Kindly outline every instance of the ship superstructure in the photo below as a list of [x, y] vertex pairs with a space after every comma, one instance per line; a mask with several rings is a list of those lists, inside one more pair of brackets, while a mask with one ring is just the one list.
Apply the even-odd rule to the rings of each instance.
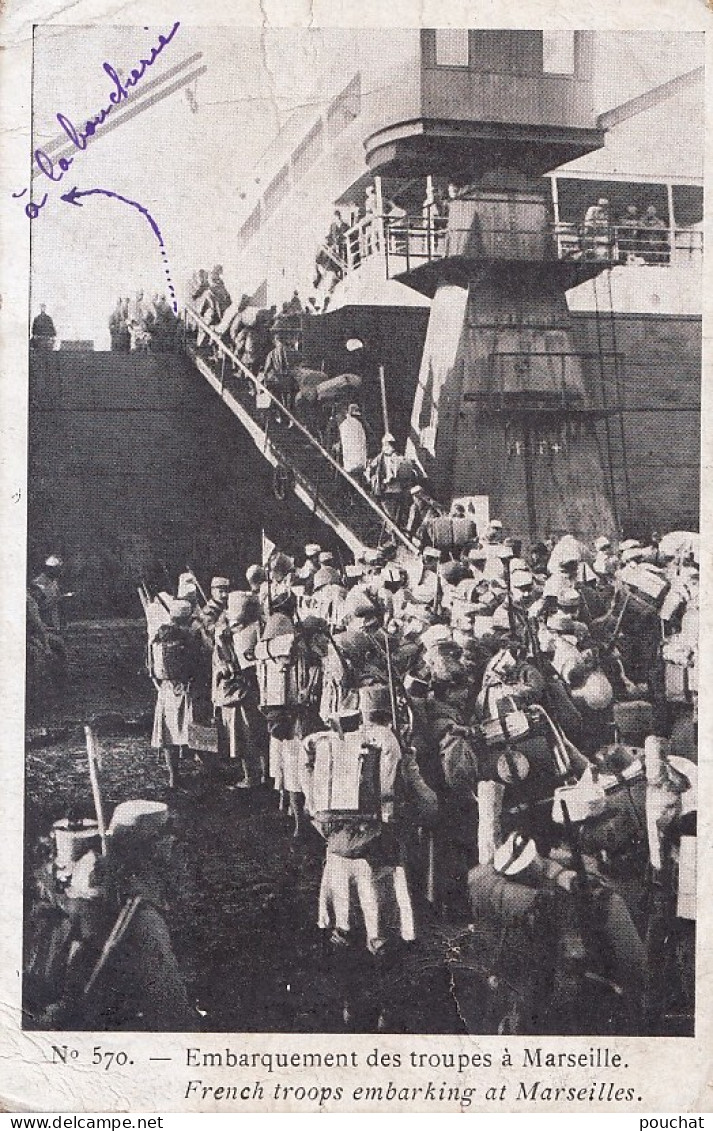
[[[345, 344], [354, 333], [366, 343], [373, 370], [385, 369], [390, 426], [422, 466], [440, 498], [482, 496], [514, 532], [532, 536], [573, 531], [583, 535], [697, 519], [702, 181], [699, 131], [702, 79], [698, 36], [646, 43], [594, 32], [405, 29], [356, 39], [352, 70], [334, 79], [334, 95], [296, 131], [248, 203], [234, 251], [234, 289], [257, 289], [262, 301], [282, 303], [296, 290], [312, 314], [303, 320], [303, 358], [333, 374], [346, 368]], [[677, 469], [661, 493], [653, 471], [667, 465]], [[649, 65], [626, 69], [627, 52], [638, 52]], [[338, 208], [339, 239], [328, 238]]]

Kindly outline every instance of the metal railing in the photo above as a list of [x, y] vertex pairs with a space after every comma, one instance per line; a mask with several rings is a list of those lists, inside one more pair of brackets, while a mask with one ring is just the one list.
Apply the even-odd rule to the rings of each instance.
[[[220, 393], [222, 398], [226, 379], [226, 363], [230, 364], [251, 385], [255, 392], [267, 397], [271, 403], [308, 442], [311, 447], [365, 502], [384, 528], [385, 526], [411, 553], [418, 553], [417, 547], [370, 494], [361, 485], [358, 481], [343, 468], [302, 423], [244, 364], [241, 360], [225, 343], [208, 323], [187, 305], [184, 309], [186, 329], [192, 325], [210, 340], [220, 355]], [[263, 423], [257, 420], [261, 429], [265, 431]], [[246, 409], [254, 420], [253, 413]]]
[[[552, 222], [537, 229], [528, 230], [490, 227], [451, 228], [445, 216], [410, 216], [398, 217], [366, 215], [345, 232], [337, 261], [344, 275], [353, 271], [374, 255], [385, 257], [387, 275], [406, 272], [423, 264], [466, 252], [468, 257], [542, 259], [576, 262], [595, 262], [601, 260], [614, 264], [669, 265], [685, 265], [701, 259], [703, 250], [703, 232], [695, 228], [649, 227], [625, 223], [611, 225]], [[392, 272], [389, 265], [392, 260], [396, 261]]]

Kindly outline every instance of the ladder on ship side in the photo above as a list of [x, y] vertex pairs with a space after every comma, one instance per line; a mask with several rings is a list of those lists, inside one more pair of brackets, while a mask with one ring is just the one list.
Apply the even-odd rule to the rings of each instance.
[[[331, 527], [350, 551], [356, 555], [367, 547], [377, 547], [389, 539], [395, 542], [400, 557], [410, 558], [418, 552], [416, 546], [360, 483], [349, 475], [294, 414], [286, 409], [196, 312], [185, 307], [185, 351], [199, 372], [208, 382], [239, 421], [261, 454], [274, 467], [275, 491], [292, 491], [312, 513]], [[269, 400], [272, 411], [257, 408], [257, 393]], [[199, 347], [192, 331], [201, 331], [203, 342]], [[280, 426], [274, 422], [278, 413], [284, 422]]]

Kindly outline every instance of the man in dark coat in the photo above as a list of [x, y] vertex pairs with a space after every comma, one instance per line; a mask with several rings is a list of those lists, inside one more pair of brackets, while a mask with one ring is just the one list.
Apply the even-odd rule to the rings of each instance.
[[43, 303], [40, 308], [40, 314], [35, 317], [32, 324], [32, 331], [31, 344], [33, 348], [37, 349], [54, 350], [56, 335], [56, 330], [52, 319], [46, 312], [46, 307]]

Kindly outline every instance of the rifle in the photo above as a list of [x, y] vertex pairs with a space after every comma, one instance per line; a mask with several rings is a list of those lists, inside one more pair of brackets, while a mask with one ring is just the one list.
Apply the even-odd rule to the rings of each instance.
[[232, 632], [227, 625], [220, 634], [216, 634], [215, 641], [221, 661], [228, 666], [230, 670], [224, 681], [226, 694], [232, 695], [242, 687], [244, 687], [243, 676], [243, 669], [235, 649]]
[[105, 942], [98, 960], [83, 990], [83, 997], [86, 999], [94, 989], [104, 970], [110, 957], [127, 933], [132, 920], [142, 901], [138, 895], [128, 900], [122, 907], [111, 931]]
[[100, 787], [98, 776], [98, 760], [95, 734], [90, 725], [84, 725], [90, 779], [101, 844], [102, 855], [107, 856], [107, 833]]
[[158, 600], [168, 614], [170, 614], [170, 608], [158, 590], [152, 599], [149, 589], [143, 578], [140, 578], [138, 593], [145, 612], [147, 607], [153, 600]]
[[[424, 834], [426, 839], [426, 861], [425, 898], [433, 906], [436, 901], [436, 871], [435, 840], [433, 831], [429, 829], [419, 828], [419, 840], [422, 845]], [[407, 735], [401, 731], [398, 719], [395, 680], [391, 656], [390, 641], [388, 634], [385, 635], [385, 650], [393, 731], [398, 743], [402, 750], [407, 744]], [[402, 693], [408, 710], [409, 706], [408, 695], [401, 681], [399, 681]]]
[[271, 575], [270, 564], [270, 559], [272, 555], [270, 555], [265, 565], [267, 589], [267, 603], [268, 615], [272, 615], [273, 608], [272, 601]]
[[346, 674], [352, 678], [354, 674], [354, 670], [353, 666], [346, 656], [337, 644], [334, 635], [327, 624], [325, 631], [325, 634], [332, 645], [337, 656], [345, 670]]
[[571, 853], [574, 869], [579, 881], [573, 896], [578, 913], [579, 925], [588, 957], [598, 959], [603, 963], [605, 974], [604, 978], [598, 978], [608, 989], [620, 994], [622, 989], [609, 978], [611, 963], [611, 948], [602, 927], [602, 916], [594, 901], [591, 880], [586, 870], [577, 835], [573, 827], [566, 802], [560, 801], [566, 840]]
[[[152, 600], [158, 600], [165, 610], [170, 616], [170, 611], [169, 607], [158, 591], [153, 599], [147, 585], [141, 577], [140, 582], [137, 590], [148, 625], [148, 609], [152, 602]], [[152, 649], [152, 641], [149, 632], [149, 637], [147, 641], [147, 652], [146, 665], [149, 676], [157, 692], [159, 688], [159, 683], [155, 677], [154, 673]]]
[[397, 714], [397, 707], [391, 656], [389, 636], [385, 636], [385, 650], [390, 701], [392, 720], [395, 736], [399, 739], [400, 735]]
[[151, 602], [150, 594], [143, 580], [140, 580], [139, 586], [137, 588], [137, 592], [145, 615], [148, 607]]
[[508, 624], [510, 636], [515, 639], [515, 620], [512, 595], [510, 565], [510, 558], [501, 558], [505, 573], [506, 589], [507, 597], [506, 595], [508, 618]]

